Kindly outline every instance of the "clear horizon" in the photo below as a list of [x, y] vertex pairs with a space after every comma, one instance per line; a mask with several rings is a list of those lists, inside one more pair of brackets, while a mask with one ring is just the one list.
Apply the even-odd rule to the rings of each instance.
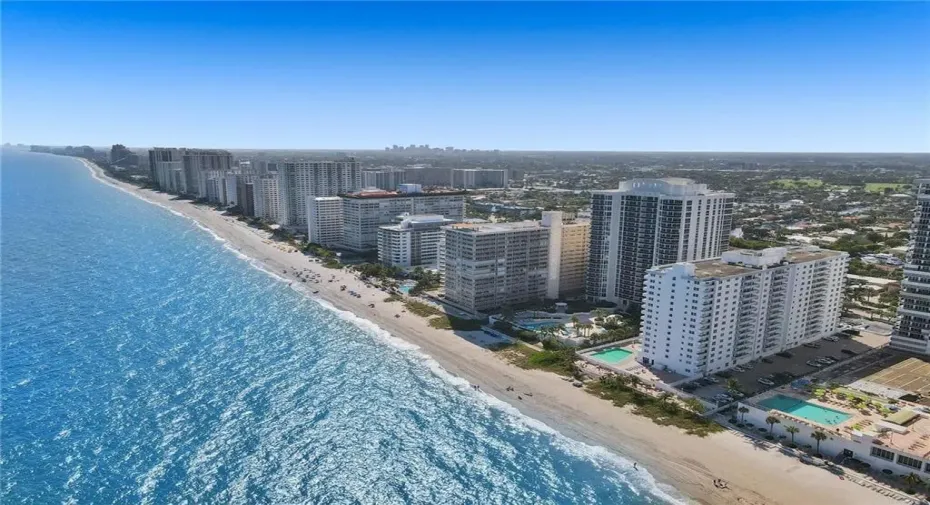
[[189, 146], [250, 150], [380, 150], [393, 144], [509, 151], [723, 153], [921, 154], [930, 151], [930, 53], [924, 50], [930, 30], [930, 4], [924, 3], [538, 3], [195, 3], [86, 3], [5, 3], [2, 21], [4, 142], [53, 145]]

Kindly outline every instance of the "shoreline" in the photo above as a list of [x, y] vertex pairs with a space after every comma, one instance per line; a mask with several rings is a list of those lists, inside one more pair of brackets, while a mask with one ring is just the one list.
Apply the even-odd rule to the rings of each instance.
[[[384, 302], [387, 293], [366, 286], [347, 271], [327, 269], [299, 252], [286, 252], [287, 246], [268, 240], [263, 232], [205, 206], [198, 206], [187, 200], [174, 200], [172, 195], [148, 190], [111, 178], [93, 163], [78, 158], [90, 170], [95, 179], [187, 218], [225, 242], [226, 247], [277, 277], [300, 283], [293, 272], [308, 270], [321, 275], [322, 283], [303, 285], [307, 291], [320, 290], [311, 296], [357, 320], [357, 324], [381, 329], [393, 338], [411, 345], [446, 373], [479, 386], [484, 393], [504, 404], [501, 408], [514, 410], [570, 439], [638, 463], [640, 468], [648, 469], [639, 480], [652, 484], [654, 474], [660, 496], [670, 485], [687, 500], [701, 504], [792, 505], [799, 503], [843, 503], [847, 505], [877, 505], [892, 503], [891, 499], [820, 469], [801, 464], [798, 460], [755, 445], [728, 430], [703, 439], [685, 434], [674, 428], [658, 426], [650, 420], [579, 390], [555, 374], [534, 370], [525, 370], [509, 364], [479, 345], [450, 331], [429, 327], [425, 319], [408, 313], [398, 319], [393, 316], [404, 309], [399, 302]], [[517, 401], [515, 392], [506, 391], [510, 385], [520, 392], [532, 391], [534, 396]], [[727, 481], [730, 488], [721, 491], [712, 484], [717, 477]], [[349, 289], [361, 293], [363, 298], [349, 296]], [[338, 290], [342, 284], [349, 286], [345, 292]], [[335, 276], [334, 283], [325, 282]]]

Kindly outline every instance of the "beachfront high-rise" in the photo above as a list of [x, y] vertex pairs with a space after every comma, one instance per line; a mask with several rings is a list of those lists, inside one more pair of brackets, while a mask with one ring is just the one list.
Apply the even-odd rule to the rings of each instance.
[[645, 272], [652, 266], [717, 257], [727, 250], [735, 194], [709, 190], [705, 184], [697, 184], [687, 179], [669, 178], [665, 179], [642, 179], [621, 182], [617, 190], [593, 191], [591, 230], [588, 269], [586, 275], [586, 297], [592, 301], [606, 301], [615, 303], [624, 311], [640, 305]]
[[283, 210], [280, 223], [285, 226], [306, 229], [308, 212], [307, 203], [310, 197], [334, 196], [359, 190], [361, 186], [361, 172], [359, 163], [354, 157], [339, 161], [311, 161], [285, 162], [279, 166], [280, 187]]
[[343, 203], [341, 198], [336, 196], [314, 197], [309, 200], [308, 205], [307, 230], [308, 242], [317, 244], [327, 247], [341, 247], [343, 236]]
[[[232, 156], [228, 151], [218, 150], [155, 147], [149, 150], [149, 157], [150, 175], [154, 184], [161, 190], [173, 193], [193, 196], [197, 198], [208, 198], [208, 172], [219, 172], [224, 173], [230, 170], [232, 163]], [[215, 182], [210, 184], [214, 187], [209, 189], [215, 192], [216, 188]]]
[[389, 191], [393, 191], [397, 189], [399, 185], [406, 182], [405, 176], [406, 172], [404, 169], [392, 168], [388, 167], [375, 170], [366, 170], [362, 172], [363, 184], [363, 188], [376, 188]]
[[376, 250], [378, 245], [378, 227], [392, 224], [399, 215], [439, 215], [457, 222], [464, 220], [466, 191], [425, 191], [419, 184], [402, 184], [399, 191], [365, 190], [342, 196], [343, 206], [343, 248], [359, 252]]
[[904, 266], [897, 317], [891, 337], [890, 346], [897, 349], [922, 354], [930, 354], [930, 179], [917, 179], [914, 184], [917, 191], [917, 205], [911, 227], [910, 246]]
[[253, 191], [255, 216], [270, 222], [276, 223], [280, 223], [283, 215], [283, 206], [280, 189], [280, 183], [278, 174], [269, 174], [258, 177], [254, 181], [254, 187]]
[[440, 251], [443, 246], [443, 235], [442, 227], [455, 222], [441, 215], [412, 215], [403, 217], [398, 224], [378, 227], [378, 259], [382, 264], [404, 268], [420, 266], [435, 269], [440, 268]]
[[543, 211], [540, 225], [550, 229], [548, 261], [547, 299], [562, 299], [584, 294], [584, 279], [588, 258], [588, 249], [590, 237], [590, 221], [578, 221], [560, 211]]
[[445, 299], [453, 304], [471, 312], [499, 312], [502, 306], [541, 301], [546, 296], [548, 275], [549, 228], [543, 227], [538, 220], [508, 223], [458, 224], [443, 227], [444, 236], [443, 271]]
[[706, 375], [827, 336], [836, 331], [842, 308], [843, 290], [848, 261], [848, 253], [808, 247], [793, 248], [771, 248], [759, 251], [735, 250], [723, 253], [722, 258], [657, 266], [647, 270], [642, 307], [642, 347], [639, 358], [643, 363], [687, 376]]

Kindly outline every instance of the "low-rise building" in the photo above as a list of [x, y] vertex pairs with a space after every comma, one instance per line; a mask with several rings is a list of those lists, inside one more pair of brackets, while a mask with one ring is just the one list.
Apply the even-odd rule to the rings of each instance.
[[456, 305], [472, 312], [499, 310], [502, 306], [542, 300], [546, 295], [548, 275], [549, 229], [542, 226], [538, 220], [509, 223], [457, 224], [444, 227], [443, 273], [446, 299]]
[[542, 215], [541, 225], [550, 229], [548, 260], [547, 298], [553, 299], [566, 298], [584, 294], [585, 269], [587, 265], [590, 235], [590, 221], [577, 221], [559, 211], [544, 211]]
[[643, 343], [639, 358], [644, 363], [687, 376], [702, 376], [791, 348], [836, 332], [841, 311], [843, 290], [848, 260], [847, 253], [809, 248], [771, 248], [760, 251], [735, 250], [726, 252], [718, 259], [658, 266], [647, 270], [643, 297], [642, 326]]
[[380, 262], [386, 265], [401, 267], [414, 267], [419, 266], [436, 269], [440, 267], [440, 252], [443, 246], [443, 232], [441, 227], [455, 222], [440, 215], [415, 215], [403, 217], [398, 224], [380, 227], [378, 231], [378, 257]]
[[507, 169], [452, 169], [452, 186], [456, 188], [472, 189], [491, 188], [506, 188], [508, 184]]

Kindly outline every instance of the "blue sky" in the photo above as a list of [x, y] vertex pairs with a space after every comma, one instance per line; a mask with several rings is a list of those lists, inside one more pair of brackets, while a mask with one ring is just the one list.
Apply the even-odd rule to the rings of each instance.
[[705, 3], [328, 3], [10, 3], [2, 3], [2, 123], [3, 142], [106, 145], [118, 142], [133, 146], [170, 145], [240, 148], [372, 148], [411, 143], [486, 149], [930, 152], [930, 3], [745, 2]]

